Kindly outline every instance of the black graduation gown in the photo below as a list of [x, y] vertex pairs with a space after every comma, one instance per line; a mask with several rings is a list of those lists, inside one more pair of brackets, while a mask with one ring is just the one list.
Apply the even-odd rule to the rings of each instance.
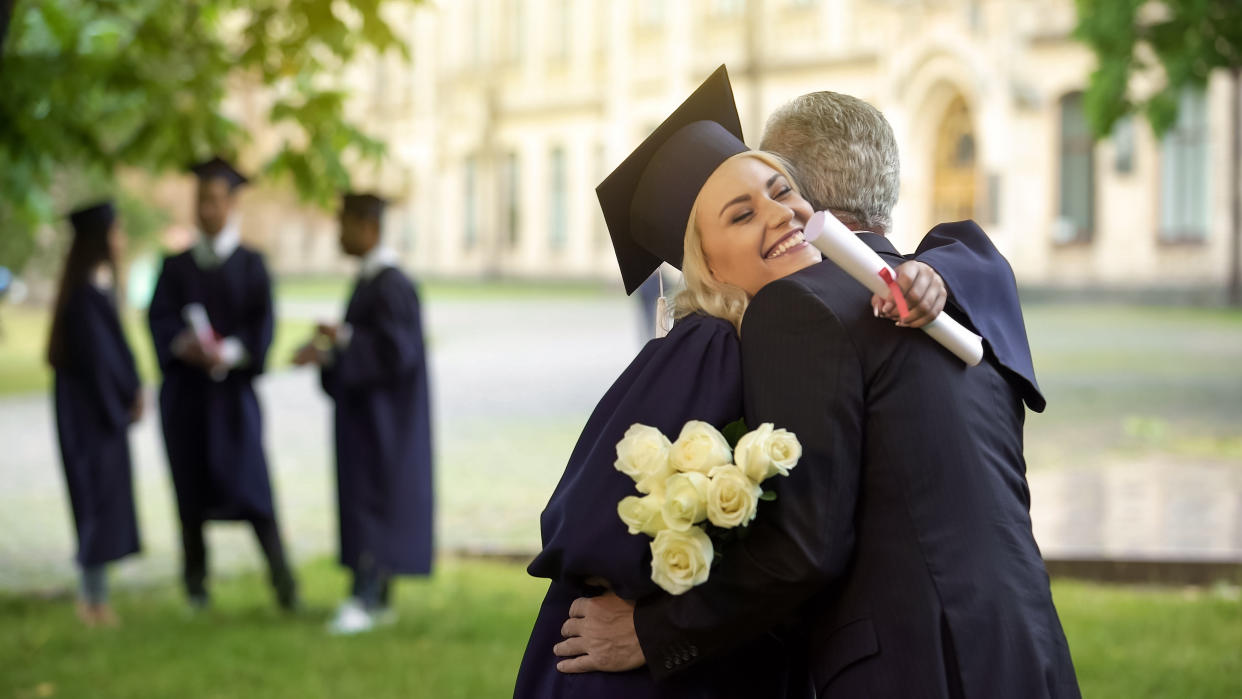
[[990, 355], [996, 358], [1003, 373], [1015, 387], [1031, 410], [1041, 412], [1046, 408], [1046, 401], [1038, 386], [1020, 305], [1015, 277], [1011, 267], [983, 230], [972, 220], [938, 224], [922, 240], [913, 255], [905, 256], [928, 264], [940, 274], [951, 294], [949, 311], [955, 319], [965, 323], [983, 337]]
[[564, 697], [623, 699], [650, 697], [708, 698], [784, 696], [788, 654], [781, 640], [771, 633], [745, 647], [659, 685], [645, 667], [628, 672], [567, 675], [557, 672], [553, 646], [561, 640], [560, 630], [574, 598], [599, 592], [586, 586], [585, 579], [596, 576], [608, 580], [619, 597], [634, 600], [661, 592], [651, 579], [649, 536], [630, 534], [615, 512], [618, 501], [636, 493], [632, 479], [615, 470], [616, 445], [632, 423], [655, 426], [674, 440], [687, 420], [700, 419], [719, 428], [742, 417], [740, 344], [732, 325], [718, 318], [696, 315], [680, 320], [666, 338], [650, 341], [598, 403], [571, 455], [564, 474], [541, 517], [543, 549], [528, 568], [530, 575], [552, 579], [532, 632], [518, 676], [514, 696], [520, 699]]
[[345, 319], [353, 331], [348, 344], [321, 373], [323, 388], [334, 400], [341, 564], [357, 571], [366, 555], [386, 574], [429, 574], [433, 547], [432, 450], [428, 383], [419, 302], [414, 286], [398, 268], [387, 267], [370, 279], [360, 280], [351, 297]]
[[[274, 517], [271, 486], [261, 442], [262, 428], [260, 408], [251, 381], [262, 372], [273, 334], [273, 312], [270, 280], [261, 255], [241, 245], [226, 260], [212, 269], [199, 268], [190, 250], [165, 259], [149, 309], [149, 323], [164, 380], [160, 392], [160, 407], [166, 448], [182, 520], [248, 520]], [[186, 326], [181, 312], [189, 303], [202, 303], [213, 328], [222, 337], [237, 337], [244, 346], [248, 360], [217, 383], [203, 370], [181, 362], [170, 352], [173, 339]]]
[[106, 293], [87, 283], [72, 291], [64, 307], [65, 365], [55, 370], [55, 405], [59, 442], [78, 541], [77, 562], [84, 567], [104, 564], [141, 550], [132, 490], [131, 462], [128, 435], [131, 408], [140, 389], [140, 381], [113, 302]]

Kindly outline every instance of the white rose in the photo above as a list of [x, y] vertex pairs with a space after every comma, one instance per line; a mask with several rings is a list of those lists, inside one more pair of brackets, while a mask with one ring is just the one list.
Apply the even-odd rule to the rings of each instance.
[[652, 559], [652, 580], [664, 590], [673, 595], [679, 595], [707, 580], [714, 554], [711, 540], [701, 527], [694, 527], [687, 531], [662, 530], [651, 543]]
[[666, 478], [673, 473], [669, 462], [670, 442], [657, 428], [634, 423], [627, 431], [616, 447], [617, 459], [614, 464], [615, 468], [633, 479], [639, 492], [650, 493], [661, 491]]
[[760, 483], [774, 475], [787, 475], [800, 459], [802, 454], [802, 447], [794, 434], [783, 429], [773, 430], [773, 423], [763, 423], [759, 428], [743, 436], [739, 441], [734, 455], [737, 464], [753, 482]]
[[662, 517], [663, 498], [658, 495], [648, 495], [641, 498], [634, 496], [627, 496], [618, 503], [617, 511], [620, 518], [626, 525], [631, 535], [640, 533], [654, 537], [659, 532], [666, 528]]
[[736, 464], [754, 483], [760, 483], [772, 474], [772, 465], [764, 444], [773, 431], [773, 423], [763, 423], [755, 430], [749, 432], [740, 438], [736, 446], [734, 454]]
[[701, 473], [691, 472], [689, 473], [677, 473], [666, 480], [662, 513], [664, 522], [669, 528], [680, 531], [687, 531], [695, 524], [707, 518], [707, 494], [709, 478]]
[[680, 472], [696, 472], [706, 475], [715, 467], [732, 462], [732, 453], [727, 441], [721, 433], [708, 423], [696, 420], [687, 422], [676, 441], [671, 446], [670, 461], [674, 469]]
[[795, 467], [802, 455], [802, 447], [795, 434], [784, 429], [775, 429], [768, 440], [767, 451], [772, 465], [779, 475], [787, 476], [791, 469]]
[[762, 493], [762, 488], [747, 477], [739, 467], [731, 464], [714, 468], [710, 476], [707, 498], [707, 512], [709, 521], [714, 525], [725, 528], [744, 526], [754, 519], [759, 498]]

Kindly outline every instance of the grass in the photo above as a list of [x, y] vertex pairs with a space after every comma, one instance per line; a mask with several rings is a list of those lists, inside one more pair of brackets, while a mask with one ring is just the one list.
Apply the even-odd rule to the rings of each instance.
[[[274, 611], [266, 585], [254, 574], [220, 581], [213, 587], [215, 608], [203, 617], [187, 618], [178, 589], [167, 583], [150, 589], [117, 591], [114, 602], [125, 623], [117, 630], [83, 630], [76, 624], [68, 597], [0, 596], [0, 697], [372, 697], [507, 698], [546, 584], [526, 576], [520, 564], [444, 559], [431, 579], [402, 581], [395, 592], [402, 619], [395, 626], [355, 638], [327, 638], [321, 627], [346, 584], [345, 574], [323, 559], [300, 570], [307, 611], [288, 619]], [[1235, 590], [1133, 589], [1057, 580], [1053, 591], [1071, 645], [1084, 696], [1094, 698], [1225, 699], [1242, 695], [1242, 609]]]

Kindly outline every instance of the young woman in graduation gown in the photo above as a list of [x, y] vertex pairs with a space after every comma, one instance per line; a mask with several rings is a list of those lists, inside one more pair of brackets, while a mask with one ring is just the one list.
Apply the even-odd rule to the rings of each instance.
[[117, 620], [108, 603], [106, 565], [141, 550], [133, 497], [128, 427], [140, 417], [143, 409], [139, 377], [119, 319], [115, 292], [116, 264], [123, 239], [112, 203], [106, 202], [76, 211], [70, 216], [74, 235], [59, 286], [47, 355], [55, 376], [54, 400], [59, 443], [78, 542], [76, 561], [82, 571], [78, 614], [87, 625], [115, 624]]
[[[666, 337], [649, 342], [605, 395], [587, 423], [541, 519], [543, 549], [529, 567], [530, 574], [552, 580], [536, 620], [515, 686], [515, 698], [611, 697], [808, 697], [814, 694], [800, 639], [775, 631], [656, 683], [648, 667], [621, 673], [563, 674], [556, 667], [563, 659], [554, 653], [574, 599], [609, 589], [628, 601], [662, 593], [651, 580], [649, 538], [629, 534], [615, 512], [618, 501], [635, 492], [632, 480], [615, 469], [616, 445], [632, 423], [652, 425], [673, 439], [688, 420], [703, 420], [720, 428], [743, 415], [741, 361], [738, 331], [747, 300], [739, 287], [715, 282], [692, 219], [696, 199], [721, 164], [738, 156], [770, 178], [764, 194], [790, 209], [789, 230], [796, 231], [811, 211], [779, 159], [745, 148], [729, 82], [722, 66], [600, 185], [598, 191], [628, 292], [632, 293], [662, 261], [685, 270], [688, 287], [674, 301], [677, 322]], [[771, 257], [778, 275], [791, 273], [820, 260], [809, 244], [793, 242]], [[936, 267], [970, 268], [989, 262], [950, 239], [925, 248], [937, 250]], [[944, 302], [945, 287], [939, 276], [921, 303], [935, 307]], [[665, 662], [688, 662], [695, 649], [685, 649], [685, 656]], [[775, 356], [772, 361], [796, 361]]]

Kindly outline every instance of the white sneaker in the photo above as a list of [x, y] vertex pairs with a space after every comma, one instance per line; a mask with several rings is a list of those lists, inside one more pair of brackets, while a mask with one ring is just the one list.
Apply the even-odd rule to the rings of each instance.
[[351, 598], [341, 604], [334, 618], [329, 623], [327, 627], [328, 633], [332, 635], [351, 635], [371, 631], [375, 626], [375, 620], [357, 599]]

